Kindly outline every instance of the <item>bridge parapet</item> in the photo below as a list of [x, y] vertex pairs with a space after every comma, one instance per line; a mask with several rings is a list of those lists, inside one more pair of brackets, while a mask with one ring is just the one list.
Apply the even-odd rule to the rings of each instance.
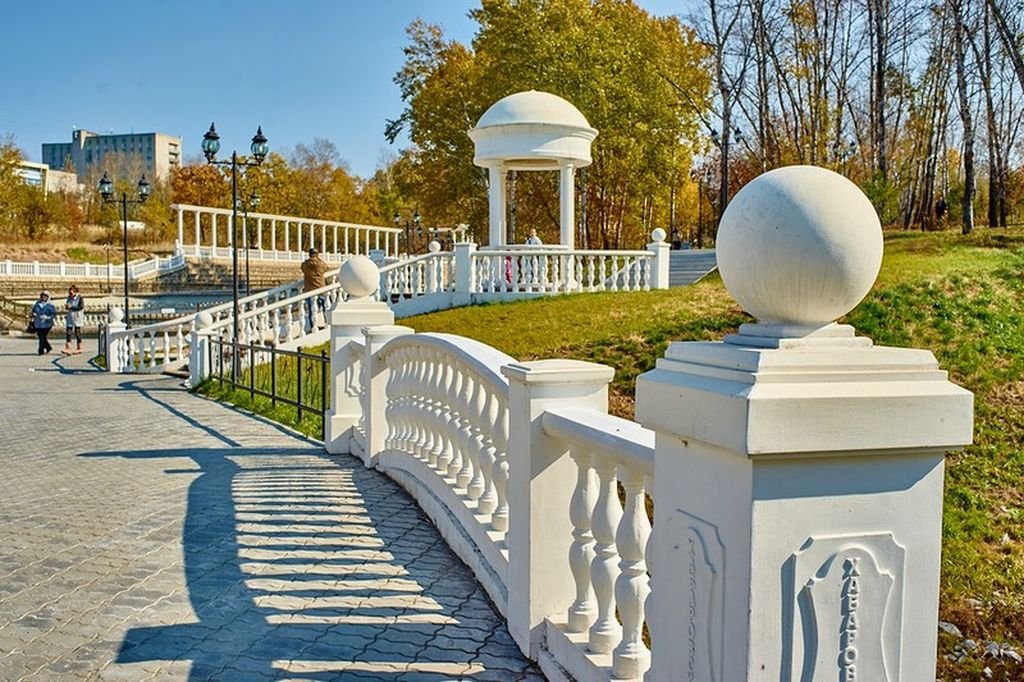
[[607, 387], [613, 368], [561, 358], [521, 363], [475, 341], [393, 326], [384, 308], [366, 297], [338, 304], [333, 331], [335, 417], [342, 419], [327, 448], [357, 455], [407, 488], [478, 577], [504, 616], [519, 647], [553, 679], [738, 680], [819, 679], [934, 680], [944, 454], [972, 441], [972, 395], [952, 384], [928, 351], [878, 347], [835, 320], [860, 302], [877, 273], [881, 255], [880, 227], [868, 200], [848, 181], [823, 169], [796, 167], [766, 174], [743, 189], [731, 203], [720, 230], [719, 255], [723, 279], [737, 300], [759, 320], [721, 342], [677, 343], [637, 383], [637, 423], [607, 415]]

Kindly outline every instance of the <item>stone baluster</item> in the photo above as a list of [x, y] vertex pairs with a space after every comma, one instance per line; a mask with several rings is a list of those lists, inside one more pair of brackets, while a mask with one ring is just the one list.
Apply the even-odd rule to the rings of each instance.
[[146, 346], [145, 339], [148, 335], [148, 344], [149, 356], [147, 366], [151, 368], [157, 366], [157, 355], [156, 351], [157, 347], [157, 341], [156, 337], [157, 333], [154, 331], [149, 331], [143, 338], [143, 348]]
[[438, 430], [441, 440], [436, 469], [439, 475], [443, 477], [447, 476], [448, 469], [453, 457], [453, 446], [451, 437], [453, 425], [453, 413], [451, 406], [452, 388], [456, 371], [454, 364], [450, 359], [445, 359], [442, 363], [443, 372], [440, 385], [438, 390], [439, 420]]
[[462, 416], [461, 421], [461, 435], [462, 466], [457, 475], [456, 479], [458, 487], [466, 490], [466, 495], [472, 499], [469, 489], [471, 481], [473, 480], [477, 454], [474, 447], [474, 441], [472, 435], [472, 418], [471, 414], [473, 402], [473, 397], [476, 391], [476, 377], [467, 370], [464, 374], [463, 386], [460, 393], [458, 405]]
[[453, 377], [446, 401], [450, 408], [450, 423], [449, 442], [451, 450], [451, 456], [445, 475], [455, 481], [463, 463], [463, 441], [461, 437], [463, 424], [460, 401], [460, 396], [465, 380], [466, 368], [460, 364], [452, 363]]
[[170, 336], [167, 329], [161, 331], [162, 339], [162, 343], [163, 361], [165, 364], [171, 361], [171, 349]]
[[625, 508], [616, 533], [616, 547], [620, 557], [620, 572], [615, 584], [614, 592], [622, 627], [622, 639], [613, 652], [613, 677], [625, 679], [639, 678], [648, 668], [650, 661], [650, 653], [642, 639], [644, 615], [644, 606], [649, 590], [647, 571], [644, 554], [651, 529], [645, 506], [644, 474], [631, 466], [619, 466], [619, 478], [625, 491]]
[[591, 565], [595, 555], [591, 521], [597, 495], [590, 455], [588, 451], [575, 447], [570, 450], [570, 455], [577, 467], [577, 480], [569, 507], [569, 513], [573, 528], [572, 534], [573, 540], [569, 550], [569, 564], [576, 586], [576, 599], [568, 609], [567, 618], [567, 631], [578, 633], [587, 631], [596, 618], [597, 608], [591, 581]]
[[484, 397], [484, 403], [480, 412], [481, 437], [480, 450], [480, 457], [481, 469], [484, 480], [484, 489], [478, 501], [478, 512], [485, 514], [492, 514], [496, 508], [498, 500], [493, 479], [493, 475], [495, 468], [497, 450], [493, 441], [493, 429], [498, 417], [499, 406], [497, 397], [489, 385]]
[[506, 402], [496, 397], [497, 411], [493, 429], [493, 441], [496, 447], [495, 459], [492, 476], [497, 498], [497, 505], [492, 515], [491, 523], [494, 530], [504, 532], [508, 530], [509, 513], [507, 495], [507, 486], [509, 475], [509, 464], [507, 451], [508, 423], [509, 416]]
[[471, 432], [469, 444], [469, 449], [473, 463], [473, 477], [467, 487], [467, 496], [473, 501], [479, 500], [485, 491], [486, 481], [484, 476], [483, 449], [484, 437], [480, 429], [486, 405], [486, 394], [487, 390], [484, 384], [478, 377], [474, 377], [473, 393], [469, 404], [469, 408]]
[[176, 348], [176, 360], [180, 360], [184, 358], [186, 353], [185, 342], [185, 337], [183, 331], [183, 325], [179, 324], [176, 329], [176, 336], [175, 340]]
[[588, 650], [597, 653], [609, 653], [621, 638], [622, 630], [615, 617], [616, 604], [614, 590], [615, 581], [619, 577], [618, 554], [615, 542], [615, 536], [622, 514], [622, 510], [617, 494], [615, 461], [608, 457], [595, 455], [594, 463], [599, 482], [599, 491], [592, 519], [592, 530], [595, 540], [595, 555], [591, 567], [591, 577], [598, 608], [597, 618], [589, 630]]

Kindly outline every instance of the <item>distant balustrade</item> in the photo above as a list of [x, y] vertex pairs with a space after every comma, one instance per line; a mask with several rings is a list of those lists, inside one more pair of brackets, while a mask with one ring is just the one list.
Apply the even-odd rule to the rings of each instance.
[[[124, 264], [114, 264], [68, 263], [64, 262], [52, 263], [35, 261], [31, 262], [20, 262], [9, 260], [0, 260], [0, 276], [16, 278], [50, 278], [68, 281], [94, 279], [122, 279], [124, 275]], [[185, 258], [183, 253], [177, 251], [172, 256], [164, 257], [159, 256], [128, 262], [128, 275], [130, 280], [139, 281], [165, 273], [185, 268]]]
[[240, 239], [251, 236], [238, 247], [248, 246], [250, 260], [303, 261], [310, 248], [317, 248], [326, 260], [339, 261], [350, 255], [375, 253], [385, 257], [396, 257], [399, 253], [399, 241], [402, 230], [393, 227], [369, 225], [254, 212], [238, 212], [239, 230], [232, 230], [233, 211], [228, 209], [174, 203], [170, 208], [176, 212], [177, 238], [187, 255], [200, 259], [226, 259], [231, 257], [233, 235], [238, 234]]

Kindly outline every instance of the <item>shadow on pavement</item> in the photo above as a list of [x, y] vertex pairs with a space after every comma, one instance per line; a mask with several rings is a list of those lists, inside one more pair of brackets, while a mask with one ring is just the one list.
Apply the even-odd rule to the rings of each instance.
[[468, 569], [456, 558], [413, 501], [393, 482], [350, 457], [332, 457], [312, 448], [197, 448], [88, 453], [83, 457], [137, 459], [192, 458], [199, 470], [167, 470], [165, 474], [200, 473], [190, 485], [182, 542], [188, 598], [196, 622], [134, 627], [124, 637], [116, 663], [168, 660], [192, 661], [190, 680], [362, 679], [421, 680], [481, 679], [488, 680], [542, 679], [518, 652], [503, 623]]

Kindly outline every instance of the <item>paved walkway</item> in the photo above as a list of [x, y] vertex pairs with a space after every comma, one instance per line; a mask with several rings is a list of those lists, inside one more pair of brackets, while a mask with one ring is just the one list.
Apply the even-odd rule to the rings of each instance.
[[158, 376], [111, 375], [93, 370], [84, 358], [36, 357], [33, 341], [0, 338], [0, 419], [4, 446], [0, 453], [0, 680], [352, 680], [544, 679], [520, 656], [503, 622], [467, 568], [451, 552], [414, 503], [396, 484], [347, 457], [329, 457], [316, 445], [262, 421], [183, 392], [175, 379]]

